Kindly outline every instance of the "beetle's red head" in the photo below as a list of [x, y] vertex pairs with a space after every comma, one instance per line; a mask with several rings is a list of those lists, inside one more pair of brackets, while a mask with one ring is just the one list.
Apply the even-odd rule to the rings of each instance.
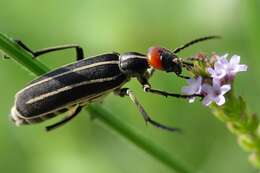
[[168, 72], [173, 72], [177, 74], [181, 74], [182, 70], [182, 66], [181, 63], [176, 55], [172, 52], [164, 48], [158, 47], [151, 47], [150, 49], [149, 47], [147, 58], [148, 56], [148, 62], [150, 66], [156, 69], [162, 70]]

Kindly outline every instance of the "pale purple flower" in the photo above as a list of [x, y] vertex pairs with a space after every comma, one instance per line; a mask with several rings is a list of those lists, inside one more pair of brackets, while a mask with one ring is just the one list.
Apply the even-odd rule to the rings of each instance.
[[[201, 76], [197, 77], [199, 78], [193, 79], [192, 78], [187, 80], [188, 84], [189, 84], [188, 86], [184, 86], [182, 89], [182, 93], [186, 95], [190, 95], [199, 94], [201, 93], [202, 77]], [[189, 102], [191, 103], [195, 101], [195, 97], [191, 97], [190, 99], [189, 97]]]
[[214, 68], [207, 68], [208, 73], [210, 74], [212, 78], [216, 79], [220, 79], [219, 80], [225, 76], [226, 75], [226, 71], [223, 64], [226, 64], [227, 60], [226, 59], [228, 55], [229, 54], [226, 54], [222, 56], [221, 57], [217, 56], [217, 60], [214, 65]]
[[212, 78], [219, 79], [219, 80], [223, 78], [226, 74], [226, 71], [222, 68], [217, 68], [215, 67], [214, 69], [210, 67], [211, 68], [207, 68], [208, 73], [210, 74]]
[[[200, 76], [194, 79], [189, 79], [187, 80], [188, 84], [188, 86], [184, 86], [182, 89], [182, 93], [186, 95], [202, 95], [203, 97], [202, 103], [207, 106], [208, 106], [213, 102], [214, 102], [219, 106], [223, 105], [226, 101], [224, 95], [231, 90], [231, 85], [234, 78], [237, 73], [243, 71], [247, 71], [247, 65], [243, 64], [240, 64], [240, 56], [236, 55], [234, 55], [229, 59], [231, 60], [227, 60], [228, 54], [224, 54], [226, 55], [215, 57], [217, 58], [215, 62], [213, 67], [207, 68], [207, 72], [209, 73], [211, 78], [206, 77], [204, 81], [202, 76]], [[189, 99], [189, 103], [194, 102], [195, 98], [196, 97], [192, 97], [190, 98]]]
[[213, 80], [213, 84], [212, 86], [208, 84], [203, 84], [202, 87], [202, 92], [205, 97], [203, 99], [202, 103], [207, 106], [208, 106], [213, 102], [220, 106], [224, 104], [225, 103], [225, 99], [224, 94], [225, 94], [231, 89], [231, 85], [229, 84], [223, 85], [221, 86], [220, 82], [217, 80]]
[[227, 74], [228, 75], [233, 75], [233, 77], [236, 73], [244, 71], [247, 71], [247, 65], [243, 64], [239, 64], [240, 62], [240, 56], [236, 55], [233, 55], [230, 60], [229, 63], [227, 63], [224, 67], [226, 68]]
[[226, 82], [229, 82], [233, 80], [237, 72], [247, 71], [247, 65], [243, 64], [239, 64], [240, 62], [240, 56], [236, 55], [233, 55], [229, 62], [227, 59], [228, 54], [226, 54], [222, 56], [217, 58], [217, 60], [214, 65], [214, 69], [212, 68], [208, 68], [207, 70], [210, 74], [213, 79], [222, 80], [226, 80]]

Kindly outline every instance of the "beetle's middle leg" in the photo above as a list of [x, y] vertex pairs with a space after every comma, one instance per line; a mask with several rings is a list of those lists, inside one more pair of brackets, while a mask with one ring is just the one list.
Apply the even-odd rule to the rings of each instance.
[[180, 129], [174, 127], [170, 127], [162, 124], [153, 120], [154, 119], [151, 119], [147, 112], [144, 110], [143, 106], [142, 106], [134, 95], [132, 91], [130, 89], [126, 88], [121, 88], [123, 89], [120, 89], [116, 91], [115, 90], [115, 95], [116, 94], [122, 97], [125, 96], [129, 96], [129, 97], [131, 100], [135, 105], [143, 117], [145, 121], [146, 122], [147, 122], [157, 127], [165, 130], [174, 131], [180, 131]]
[[71, 44], [58, 46], [46, 48], [34, 51], [32, 50], [25, 44], [20, 40], [15, 40], [16, 43], [24, 49], [32, 54], [34, 58], [36, 58], [41, 55], [52, 52], [66, 49], [75, 48], [76, 52], [76, 58], [77, 62], [78, 60], [82, 60], [84, 57], [84, 53], [83, 48], [76, 44]]
[[49, 131], [50, 131], [59, 127], [65, 124], [71, 120], [79, 114], [82, 109], [82, 106], [76, 106], [75, 108], [71, 108], [71, 110], [68, 110], [68, 115], [63, 119], [60, 121], [56, 123], [46, 127], [46, 130]]

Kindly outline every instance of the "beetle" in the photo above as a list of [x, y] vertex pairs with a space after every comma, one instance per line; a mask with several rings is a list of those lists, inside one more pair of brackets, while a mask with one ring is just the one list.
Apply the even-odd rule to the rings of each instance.
[[46, 53], [72, 48], [76, 50], [76, 62], [55, 69], [37, 78], [31, 82], [24, 88], [15, 94], [15, 103], [11, 110], [11, 118], [16, 125], [21, 125], [38, 123], [65, 112], [68, 114], [61, 121], [46, 127], [47, 131], [54, 129], [66, 123], [79, 114], [83, 107], [102, 98], [112, 92], [122, 97], [129, 96], [130, 100], [135, 104], [145, 121], [155, 126], [166, 130], [175, 131], [180, 129], [174, 127], [170, 127], [153, 120], [146, 112], [133, 93], [129, 88], [123, 88], [123, 85], [133, 78], [136, 78], [142, 86], [145, 92], [166, 96], [170, 96], [180, 98], [187, 98], [201, 95], [184, 95], [153, 89], [148, 81], [155, 70], [159, 70], [167, 72], [173, 72], [179, 77], [187, 79], [189, 77], [181, 75], [183, 67], [189, 70], [193, 67], [192, 60], [179, 58], [176, 53], [196, 43], [211, 39], [220, 38], [217, 36], [208, 36], [193, 40], [177, 48], [172, 51], [168, 49], [160, 47], [153, 47], [149, 48], [147, 55], [136, 52], [129, 52], [121, 54], [115, 52], [103, 54], [87, 58], [84, 58], [83, 48], [78, 45], [65, 45], [43, 49], [37, 51], [33, 51], [20, 40], [16, 40], [17, 44], [27, 51], [32, 54], [34, 59]]

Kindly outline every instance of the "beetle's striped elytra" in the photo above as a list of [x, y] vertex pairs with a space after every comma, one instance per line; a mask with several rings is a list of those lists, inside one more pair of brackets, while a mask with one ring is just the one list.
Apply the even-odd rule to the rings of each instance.
[[97, 63], [84, 66], [76, 68], [72, 70], [67, 71], [56, 75], [45, 78], [41, 80], [40, 78], [38, 81], [33, 81], [35, 82], [31, 84], [26, 87], [20, 91], [18, 93], [22, 92], [27, 89], [36, 85], [43, 84], [41, 83], [47, 82], [54, 79], [71, 73], [75, 72], [75, 73], [82, 70], [90, 68], [95, 68], [96, 66], [108, 64], [118, 64], [118, 61], [109, 61], [105, 62], [101, 62]]
[[47, 131], [53, 129], [67, 122], [77, 115], [81, 111], [82, 107], [107, 95], [112, 92], [120, 96], [128, 96], [137, 107], [145, 121], [160, 128], [173, 131], [178, 130], [177, 128], [169, 127], [159, 123], [151, 119], [131, 91], [127, 88], [122, 88], [124, 84], [128, 82], [132, 78], [136, 78], [144, 88], [143, 91], [165, 96], [171, 96], [181, 98], [186, 98], [196, 96], [194, 95], [183, 95], [152, 89], [148, 81], [156, 68], [168, 72], [173, 72], [178, 76], [184, 78], [188, 78], [181, 75], [182, 67], [184, 67], [188, 70], [192, 69], [193, 64], [178, 57], [176, 53], [185, 48], [195, 43], [209, 39], [218, 38], [217, 36], [210, 36], [194, 40], [178, 48], [173, 51], [163, 48], [156, 47], [150, 48], [147, 55], [135, 52], [130, 52], [122, 54], [116, 53], [108, 53], [84, 59], [84, 53], [82, 48], [77, 45], [70, 45], [60, 46], [44, 49], [37, 51], [33, 51], [20, 41], [16, 41], [20, 46], [32, 54], [34, 58], [46, 53], [71, 48], [75, 48], [77, 56], [77, 61], [73, 63], [66, 65], [51, 71], [37, 78], [31, 82], [24, 88], [16, 93], [14, 105], [11, 110], [11, 118], [17, 125], [32, 124], [40, 122], [56, 116], [61, 113], [65, 112], [69, 115], [59, 122], [47, 127]]

